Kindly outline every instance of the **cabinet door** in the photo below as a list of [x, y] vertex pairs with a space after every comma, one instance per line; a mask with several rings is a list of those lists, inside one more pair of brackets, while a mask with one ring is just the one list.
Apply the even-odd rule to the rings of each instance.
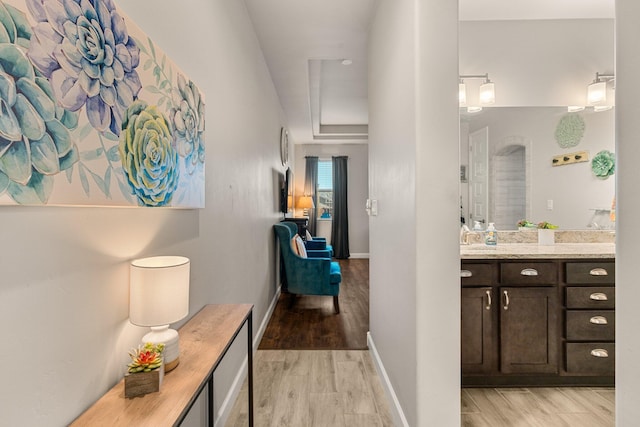
[[506, 373], [516, 373], [520, 374], [537, 373], [558, 373], [558, 358], [557, 291], [556, 287], [508, 288], [500, 288], [501, 372]]
[[461, 365], [463, 374], [486, 373], [491, 371], [494, 363], [493, 338], [493, 323], [492, 318], [494, 298], [492, 287], [483, 287], [481, 288], [462, 288], [461, 293], [462, 297], [461, 306]]

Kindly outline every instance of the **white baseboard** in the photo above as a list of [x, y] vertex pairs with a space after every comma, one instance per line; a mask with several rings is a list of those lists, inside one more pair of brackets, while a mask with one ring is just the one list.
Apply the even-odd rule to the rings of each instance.
[[350, 256], [350, 258], [355, 259], [368, 259], [369, 257], [369, 253], [351, 253]]
[[377, 372], [380, 377], [386, 396], [391, 404], [391, 415], [394, 421], [394, 425], [398, 426], [409, 427], [409, 423], [407, 421], [397, 397], [378, 353], [370, 332], [367, 332], [367, 340], [369, 351], [371, 355]]
[[[245, 357], [239, 370], [235, 377], [231, 387], [218, 411], [218, 415], [215, 420], [214, 426], [224, 426], [226, 423], [230, 415], [234, 404], [241, 390], [241, 388], [247, 375], [248, 358]], [[279, 286], [262, 321], [257, 331], [252, 344], [254, 355], [256, 351], [264, 333], [275, 308], [281, 292], [281, 288]]]

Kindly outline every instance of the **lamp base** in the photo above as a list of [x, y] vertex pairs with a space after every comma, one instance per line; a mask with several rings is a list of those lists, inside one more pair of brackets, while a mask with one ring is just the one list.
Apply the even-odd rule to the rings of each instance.
[[166, 373], [174, 369], [179, 363], [179, 336], [177, 331], [169, 328], [169, 325], [165, 325], [161, 326], [157, 326], [151, 327], [151, 331], [142, 337], [142, 344], [149, 343], [157, 344], [162, 343], [165, 347], [163, 352], [164, 370]]

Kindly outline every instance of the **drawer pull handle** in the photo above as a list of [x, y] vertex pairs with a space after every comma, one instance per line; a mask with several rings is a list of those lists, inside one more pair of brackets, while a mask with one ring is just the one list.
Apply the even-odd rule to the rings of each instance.
[[591, 356], [592, 356], [600, 358], [605, 358], [609, 357], [608, 352], [606, 349], [594, 349], [590, 351]]
[[595, 269], [591, 269], [589, 273], [592, 276], [607, 276], [608, 274], [607, 270], [603, 268], [593, 268]]
[[492, 301], [491, 296], [491, 292], [492, 291], [488, 290], [486, 292], [487, 297], [487, 301], [486, 310], [490, 310], [491, 309]]
[[603, 316], [594, 316], [589, 319], [590, 323], [598, 325], [606, 325], [608, 324], [608, 320]]
[[473, 273], [469, 270], [460, 270], [460, 277], [464, 278], [468, 277], [472, 277], [473, 275]]
[[508, 292], [505, 290], [503, 291], [504, 299], [505, 303], [503, 307], [505, 309], [503, 310], [508, 310], [510, 301], [509, 300]]
[[536, 269], [530, 268], [525, 268], [519, 273], [523, 276], [538, 276], [538, 272]]
[[592, 300], [597, 301], [608, 301], [608, 299], [607, 295], [603, 293], [598, 292], [597, 293], [593, 293], [588, 297]]

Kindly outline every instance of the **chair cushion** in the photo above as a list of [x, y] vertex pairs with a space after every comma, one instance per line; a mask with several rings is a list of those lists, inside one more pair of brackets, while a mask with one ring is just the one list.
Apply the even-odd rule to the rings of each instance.
[[338, 262], [333, 261], [331, 262], [330, 271], [330, 278], [329, 280], [331, 284], [339, 284], [341, 281], [341, 273], [340, 266]]
[[301, 237], [297, 234], [292, 238], [291, 242], [291, 246], [294, 253], [303, 258], [307, 258], [307, 253], [306, 248], [304, 242]]

